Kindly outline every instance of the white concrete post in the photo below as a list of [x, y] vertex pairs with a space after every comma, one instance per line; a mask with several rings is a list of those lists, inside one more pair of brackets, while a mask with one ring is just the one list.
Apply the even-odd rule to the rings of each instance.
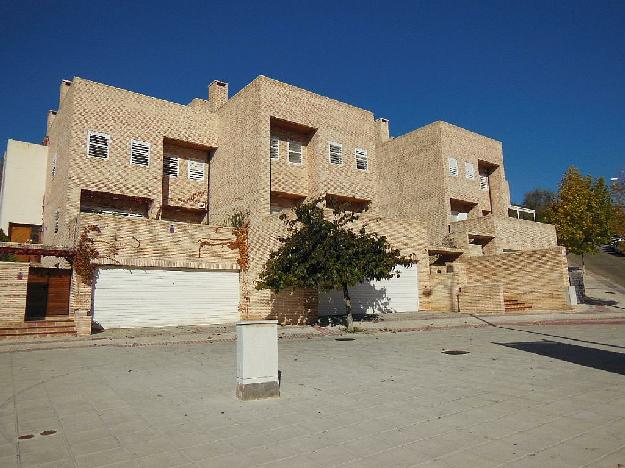
[[278, 357], [277, 320], [261, 320], [259, 321], [243, 321], [236, 324], [237, 348], [237, 374], [236, 397], [242, 400], [252, 400], [279, 397]]

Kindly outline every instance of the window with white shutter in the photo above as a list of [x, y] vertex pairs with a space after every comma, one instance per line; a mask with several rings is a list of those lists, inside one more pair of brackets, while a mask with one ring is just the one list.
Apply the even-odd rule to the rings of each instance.
[[288, 141], [288, 162], [295, 164], [302, 164], [302, 143], [294, 141]]
[[329, 161], [331, 164], [340, 165], [342, 164], [342, 145], [337, 143], [330, 142], [328, 147], [329, 149]]
[[366, 150], [362, 149], [355, 149], [356, 168], [364, 171], [368, 170], [368, 155]]
[[271, 136], [270, 143], [270, 159], [273, 160], [278, 160], [279, 158], [279, 145], [280, 141], [278, 137], [274, 136]]
[[188, 162], [188, 179], [195, 181], [203, 181], [205, 174], [205, 163], [200, 161], [190, 160]]
[[56, 154], [54, 154], [52, 159], [51, 166], [51, 174], [52, 178], [54, 178], [56, 174], [57, 168], [57, 163], [58, 155]]
[[480, 184], [480, 190], [487, 191], [489, 190], [489, 179], [487, 174], [482, 173], [481, 172], [479, 176]]
[[467, 179], [475, 180], [475, 171], [474, 166], [473, 164], [469, 162], [465, 162], [465, 175]]
[[163, 161], [163, 173], [166, 175], [176, 177], [179, 175], [179, 158], [175, 156], [169, 155], [165, 155]]
[[134, 165], [145, 166], [149, 166], [150, 148], [150, 144], [148, 143], [136, 140], [131, 140], [131, 154], [130, 163]]
[[110, 137], [109, 135], [92, 131], [89, 131], [88, 136], [88, 146], [87, 150], [88, 156], [103, 159], [107, 159], [109, 155], [109, 149]]
[[449, 164], [449, 174], [452, 176], [456, 177], [458, 174], [458, 167], [457, 160], [454, 158], [449, 157], [451, 158], [448, 158]]

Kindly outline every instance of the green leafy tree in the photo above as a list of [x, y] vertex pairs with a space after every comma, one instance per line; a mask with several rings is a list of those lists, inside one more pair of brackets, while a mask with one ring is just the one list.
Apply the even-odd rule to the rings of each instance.
[[[11, 254], [0, 254], [0, 261], [10, 262], [14, 262], [17, 261], [15, 255]], [[5, 234], [3, 230], [1, 228], [0, 230], [0, 242], [9, 242], [10, 240], [9, 236]]]
[[391, 248], [385, 237], [372, 232], [366, 232], [364, 228], [354, 229], [354, 222], [358, 220], [358, 215], [341, 209], [334, 210], [331, 219], [326, 218], [321, 198], [293, 208], [293, 216], [280, 215], [287, 227], [287, 234], [279, 239], [281, 243], [280, 247], [270, 255], [256, 285], [256, 289], [270, 289], [276, 292], [289, 288], [310, 288], [322, 290], [340, 289], [343, 293], [346, 313], [345, 321], [348, 331], [353, 331], [353, 319], [349, 288], [364, 281], [386, 279], [400, 275], [393, 270], [399, 265], [408, 266], [414, 262], [410, 259], [401, 255], [399, 250]]
[[583, 254], [596, 252], [598, 247], [610, 241], [614, 212], [610, 192], [603, 178], [594, 179], [590, 176], [584, 176], [575, 167], [570, 167], [566, 172], [560, 184], [557, 199], [547, 210], [545, 216], [547, 221], [555, 225], [559, 244], [567, 247], [569, 252], [582, 256], [582, 266], [584, 261]]
[[546, 189], [535, 189], [526, 193], [524, 196], [523, 206], [535, 210], [536, 214], [536, 220], [541, 222], [545, 220], [545, 211], [556, 201], [556, 195], [553, 191]]
[[614, 216], [612, 226], [612, 233], [620, 237], [625, 237], [625, 172], [624, 170], [616, 180], [613, 180], [611, 185], [612, 199], [614, 210]]

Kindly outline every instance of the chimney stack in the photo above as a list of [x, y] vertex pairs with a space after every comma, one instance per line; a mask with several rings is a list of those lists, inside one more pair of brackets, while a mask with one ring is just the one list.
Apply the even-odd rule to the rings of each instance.
[[72, 81], [70, 80], [62, 80], [60, 87], [59, 102], [59, 109], [60, 109], [63, 99], [72, 83]]
[[383, 141], [381, 142], [388, 141], [390, 138], [389, 125], [389, 120], [384, 118], [380, 118], [376, 120], [378, 129], [378, 141]]
[[209, 109], [214, 112], [224, 105], [228, 98], [228, 84], [219, 80], [215, 80], [209, 84], [208, 95]]

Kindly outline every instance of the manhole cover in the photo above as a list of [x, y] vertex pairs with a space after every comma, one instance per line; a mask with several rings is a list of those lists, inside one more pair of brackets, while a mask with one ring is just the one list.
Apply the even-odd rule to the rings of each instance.
[[460, 350], [446, 350], [441, 352], [444, 354], [453, 355], [458, 355], [469, 354], [469, 352], [468, 351]]
[[334, 340], [339, 341], [354, 341], [355, 339], [356, 338], [342, 337], [341, 338], [337, 338]]

